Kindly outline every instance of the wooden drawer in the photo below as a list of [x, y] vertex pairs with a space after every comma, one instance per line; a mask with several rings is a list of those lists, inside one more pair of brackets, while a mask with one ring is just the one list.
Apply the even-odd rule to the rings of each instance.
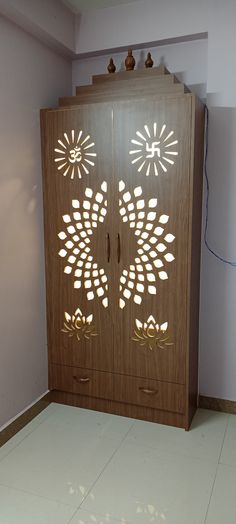
[[111, 399], [113, 390], [113, 374], [109, 373], [86, 369], [59, 365], [55, 364], [50, 364], [50, 389], [51, 389], [95, 397], [107, 399]]
[[114, 400], [121, 402], [143, 406], [156, 409], [169, 411], [183, 414], [185, 411], [185, 405], [184, 401], [185, 395], [185, 386], [181, 385], [153, 380], [120, 375], [113, 375], [114, 385]]

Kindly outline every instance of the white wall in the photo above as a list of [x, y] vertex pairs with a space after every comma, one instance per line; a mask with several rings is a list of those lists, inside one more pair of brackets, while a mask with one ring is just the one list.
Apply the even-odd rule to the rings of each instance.
[[[236, 187], [236, 63], [234, 56], [236, 45], [235, 21], [236, 17], [236, 4], [235, 0], [167, 0], [145, 0], [145, 2], [101, 10], [93, 13], [93, 17], [85, 15], [79, 20], [77, 38], [77, 52], [82, 54], [100, 52], [117, 47], [141, 44], [175, 38], [184, 38], [190, 34], [208, 32], [207, 62], [207, 70], [193, 57], [192, 64], [188, 63], [189, 75], [196, 73], [194, 84], [206, 84], [207, 99], [210, 115], [208, 168], [211, 194], [210, 198], [208, 239], [213, 249], [226, 258], [236, 261], [236, 207], [235, 203]], [[200, 394], [208, 396], [236, 400], [236, 324], [235, 320], [236, 306], [236, 269], [222, 263], [209, 253], [203, 243], [202, 250], [200, 332]], [[73, 73], [74, 82], [79, 84], [78, 77], [88, 79], [89, 62], [85, 61], [84, 66], [76, 62]], [[182, 71], [184, 58], [176, 55], [176, 61], [170, 62], [167, 47], [164, 56], [171, 71]], [[98, 63], [95, 58], [91, 68], [97, 71]], [[103, 57], [101, 62], [104, 73], [107, 61]], [[198, 93], [204, 96], [204, 85]], [[190, 83], [184, 74], [186, 83]], [[189, 43], [186, 47], [194, 45]]]
[[71, 94], [71, 63], [57, 55], [5, 19], [0, 17], [0, 33], [1, 37], [0, 54], [0, 230], [0, 341], [0, 427], [47, 390], [47, 362], [46, 337], [44, 263], [43, 228], [39, 111], [41, 107], [56, 106], [58, 96]]
[[[202, 98], [206, 98], [207, 64], [207, 39], [155, 47], [147, 50], [137, 49], [133, 52], [136, 62], [136, 68], [144, 68], [144, 63], [147, 56], [147, 51], [151, 51], [152, 56], [154, 63], [154, 67], [163, 62], [167, 68], [178, 76], [179, 80], [189, 86], [196, 94]], [[92, 75], [107, 73], [107, 66], [109, 62], [110, 56], [112, 56], [118, 71], [125, 70], [125, 66], [124, 62], [128, 51], [120, 53], [113, 53], [108, 55], [98, 56], [91, 58], [84, 58], [73, 61], [72, 72], [72, 76], [73, 92], [75, 93], [76, 86], [83, 85], [91, 83]]]
[[75, 50], [75, 16], [61, 1], [55, 0], [0, 0], [0, 14], [8, 18], [29, 33], [39, 38], [42, 42], [63, 53], [69, 55], [73, 55]]
[[76, 38], [76, 53], [92, 53], [106, 50], [107, 49], [133, 45], [165, 39], [204, 32], [208, 30], [208, 18], [209, 2], [215, 2], [215, 0], [145, 0], [137, 2], [109, 8], [90, 11], [78, 18], [78, 24]]

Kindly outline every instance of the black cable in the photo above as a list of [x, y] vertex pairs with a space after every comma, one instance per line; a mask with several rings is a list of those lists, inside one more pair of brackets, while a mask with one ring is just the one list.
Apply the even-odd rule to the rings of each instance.
[[208, 224], [209, 208], [209, 197], [210, 193], [209, 180], [207, 168], [208, 152], [208, 142], [209, 120], [209, 111], [206, 105], [205, 107], [205, 116], [206, 114], [205, 123], [205, 144], [204, 167], [204, 172], [206, 183], [206, 216], [205, 220], [204, 239], [205, 244], [208, 250], [218, 259], [222, 262], [231, 266], [236, 267], [236, 262], [230, 261], [226, 259], [225, 259], [216, 253], [210, 246], [207, 239]]

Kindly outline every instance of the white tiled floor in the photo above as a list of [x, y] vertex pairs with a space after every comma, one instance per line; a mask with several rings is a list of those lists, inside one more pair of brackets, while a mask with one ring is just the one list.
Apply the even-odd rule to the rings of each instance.
[[56, 404], [52, 404], [0, 449], [0, 524], [170, 524], [236, 524], [236, 416], [202, 410], [198, 411], [190, 432], [164, 426]]

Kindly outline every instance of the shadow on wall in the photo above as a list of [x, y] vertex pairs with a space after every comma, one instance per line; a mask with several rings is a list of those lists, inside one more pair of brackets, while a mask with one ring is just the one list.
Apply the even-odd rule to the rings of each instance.
[[[222, 262], [208, 251], [203, 240], [201, 278], [200, 338], [200, 394], [236, 400], [236, 392], [235, 377], [236, 371], [236, 354], [235, 350], [236, 330], [235, 316], [236, 276], [236, 268]], [[209, 137], [208, 160], [207, 165], [210, 191], [209, 196], [208, 230], [207, 237], [211, 249], [225, 259], [236, 262], [236, 235], [235, 231], [236, 215], [236, 150], [235, 146], [236, 138], [236, 108], [214, 106], [214, 101], [217, 95], [208, 95], [207, 100], [209, 111]], [[205, 222], [205, 195], [203, 203], [203, 235]]]
[[[175, 76], [176, 76], [180, 83], [184, 83], [189, 87], [190, 91], [197, 95], [205, 104], [206, 100], [206, 94], [207, 88], [206, 83], [191, 84], [187, 84], [186, 79], [187, 71], [178, 71], [174, 72]], [[135, 60], [136, 60], [135, 69], [145, 69], [145, 63], [147, 56], [147, 50], [141, 50], [137, 58], [137, 52], [134, 52]], [[159, 57], [158, 63], [154, 63], [154, 67], [162, 65], [166, 65], [165, 57], [163, 55]], [[121, 62], [120, 67], [117, 67], [117, 71], [121, 72], [126, 70], [125, 65], [125, 55]]]

